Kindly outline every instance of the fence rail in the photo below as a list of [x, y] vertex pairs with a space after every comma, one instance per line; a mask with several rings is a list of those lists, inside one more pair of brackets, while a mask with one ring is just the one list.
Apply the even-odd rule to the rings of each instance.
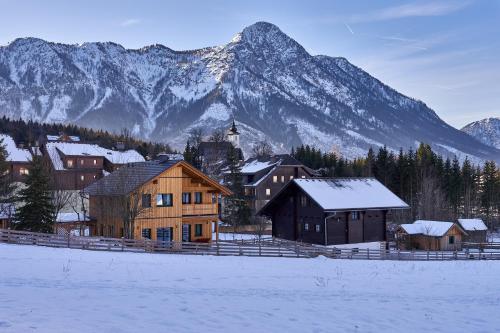
[[475, 249], [468, 248], [463, 251], [405, 251], [380, 249], [336, 248], [326, 247], [274, 239], [265, 239], [259, 242], [255, 241], [224, 241], [209, 243], [166, 242], [143, 239], [138, 240], [97, 237], [86, 237], [40, 233], [0, 229], [0, 243], [6, 243], [92, 250], [133, 252], [166, 253], [198, 255], [235, 256], [281, 257], [300, 258], [310, 258], [320, 256], [335, 259], [391, 260], [423, 260], [427, 261], [462, 260], [500, 260], [500, 251], [479, 246]]

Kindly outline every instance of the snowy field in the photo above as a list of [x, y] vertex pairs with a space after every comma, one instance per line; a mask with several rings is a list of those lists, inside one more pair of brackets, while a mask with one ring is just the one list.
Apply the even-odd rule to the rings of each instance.
[[410, 262], [333, 260], [324, 258], [300, 259], [194, 256], [100, 252], [0, 244], [0, 332], [281, 332], [496, 332], [500, 331], [500, 262], [491, 261], [457, 262]]

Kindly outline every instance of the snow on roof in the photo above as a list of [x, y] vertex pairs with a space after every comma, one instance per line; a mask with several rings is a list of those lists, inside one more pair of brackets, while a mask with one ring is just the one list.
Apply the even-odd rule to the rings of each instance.
[[462, 228], [466, 231], [483, 231], [488, 230], [488, 229], [484, 222], [480, 219], [458, 219], [458, 221]]
[[50, 142], [46, 144], [46, 148], [54, 167], [57, 170], [65, 170], [64, 165], [59, 152], [67, 156], [89, 156], [104, 157], [112, 163], [115, 164], [122, 164], [138, 162], [145, 162], [144, 157], [134, 150], [122, 151], [116, 151], [103, 148], [95, 144], [68, 143], [66, 142]]
[[251, 161], [251, 162], [244, 164], [242, 168], [241, 169], [241, 173], [255, 173], [263, 170], [276, 164], [278, 162], [268, 161], [263, 161], [263, 162], [256, 160]]
[[[59, 141], [65, 136], [57, 135], [46, 135], [47, 141]], [[71, 141], [75, 142], [79, 142], [80, 140], [81, 139], [77, 136], [67, 136]]]
[[420, 234], [428, 236], [439, 237], [444, 236], [447, 232], [454, 224], [453, 222], [439, 221], [422, 220], [418, 220], [411, 224], [405, 224], [399, 225], [410, 235], [415, 235]]
[[84, 215], [83, 213], [79, 213], [73, 212], [71, 213], [59, 213], [57, 214], [56, 223], [64, 223], [79, 222], [79, 221], [83, 222], [90, 221], [89, 217]]
[[7, 161], [12, 162], [27, 162], [31, 161], [31, 154], [28, 149], [22, 149], [17, 147], [14, 141], [11, 136], [4, 134], [0, 134], [0, 139], [4, 140], [3, 141], [2, 143], [5, 147], [8, 154]]
[[357, 209], [376, 208], [408, 208], [408, 205], [378, 181], [372, 178], [350, 178], [328, 179], [316, 179], [294, 179], [295, 183], [325, 210]]

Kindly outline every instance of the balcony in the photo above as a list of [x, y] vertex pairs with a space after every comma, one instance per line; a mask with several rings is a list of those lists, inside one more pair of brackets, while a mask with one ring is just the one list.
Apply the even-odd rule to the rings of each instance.
[[216, 215], [218, 214], [217, 209], [217, 204], [187, 204], [182, 206], [182, 215], [185, 216], [206, 215]]

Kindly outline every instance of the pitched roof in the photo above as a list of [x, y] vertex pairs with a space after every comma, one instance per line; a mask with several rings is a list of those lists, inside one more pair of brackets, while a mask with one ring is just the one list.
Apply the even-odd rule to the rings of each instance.
[[484, 231], [488, 230], [488, 229], [484, 222], [480, 219], [458, 219], [458, 222], [462, 228], [466, 231]]
[[280, 155], [266, 156], [248, 159], [243, 165], [241, 169], [241, 173], [246, 174], [251, 174], [259, 172], [276, 165], [291, 166], [301, 166], [307, 169], [311, 173], [313, 171], [305, 167], [301, 162], [297, 160], [289, 154], [278, 154]]
[[[419, 234], [427, 236], [438, 237], [444, 236], [455, 224], [452, 222], [440, 221], [422, 220], [418, 220], [411, 224], [401, 224], [400, 226], [407, 234], [412, 235], [417, 235]], [[460, 231], [462, 229], [459, 227]]]
[[127, 164], [115, 171], [91, 184], [83, 190], [87, 194], [99, 196], [100, 195], [121, 195], [128, 194], [170, 168], [179, 164], [183, 166], [184, 170], [204, 179], [205, 181], [221, 191], [224, 195], [230, 195], [231, 191], [192, 166], [188, 163], [184, 161], [174, 160], [168, 160], [166, 161], [151, 161]]
[[17, 147], [12, 137], [8, 135], [4, 134], [0, 134], [0, 138], [8, 154], [7, 161], [12, 162], [27, 162], [31, 161], [32, 156], [28, 149], [22, 149]]
[[73, 143], [67, 142], [50, 142], [46, 144], [46, 149], [54, 167], [57, 170], [65, 170], [64, 165], [59, 152], [67, 156], [89, 156], [102, 157], [114, 164], [122, 164], [138, 162], [144, 162], [144, 157], [134, 150], [118, 151], [107, 149], [94, 144]]
[[123, 195], [129, 193], [178, 163], [180, 161], [167, 161], [163, 162], [155, 161], [132, 163], [125, 165], [117, 170], [102, 178], [93, 183], [84, 189], [84, 192], [93, 195]]
[[409, 206], [386, 187], [374, 178], [333, 178], [323, 179], [312, 178], [308, 179], [295, 179], [292, 181], [306, 193], [319, 205], [325, 210], [359, 209], [392, 208], [408, 208]]

